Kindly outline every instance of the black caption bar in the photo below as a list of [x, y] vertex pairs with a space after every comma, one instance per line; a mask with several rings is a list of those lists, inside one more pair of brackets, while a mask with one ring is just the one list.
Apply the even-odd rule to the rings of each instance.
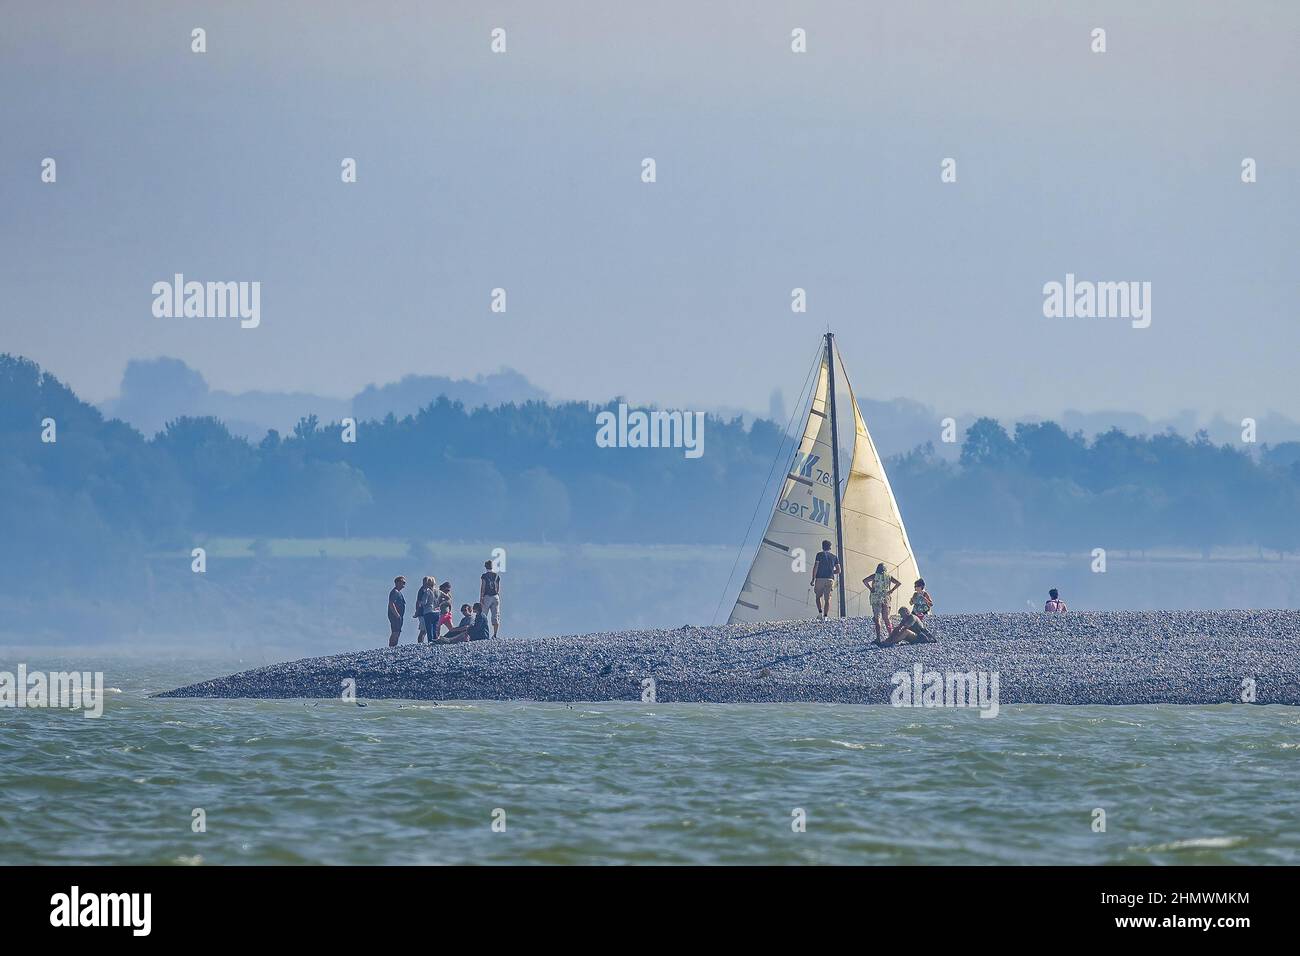
[[348, 939], [402, 942], [414, 928], [427, 934], [431, 917], [442, 932], [489, 931], [494, 941], [515, 935], [535, 941], [562, 927], [593, 939], [598, 931], [659, 933], [690, 918], [717, 930], [763, 939], [767, 931], [817, 918], [819, 934], [830, 924], [925, 927], [926, 933], [960, 929], [1053, 931], [1071, 938], [1136, 934], [1195, 934], [1231, 942], [1237, 934], [1286, 925], [1280, 909], [1296, 876], [1292, 868], [869, 868], [456, 868], [137, 868], [11, 867], [0, 871], [0, 907], [8, 941], [37, 936], [111, 937], [130, 943], [248, 942], [339, 943]]

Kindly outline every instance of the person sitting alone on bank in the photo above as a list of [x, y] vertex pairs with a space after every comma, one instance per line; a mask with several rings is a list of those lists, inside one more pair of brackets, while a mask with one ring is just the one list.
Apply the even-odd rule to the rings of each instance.
[[1064, 613], [1068, 610], [1065, 602], [1059, 598], [1059, 591], [1055, 588], [1049, 589], [1049, 599], [1045, 602], [1044, 613]]

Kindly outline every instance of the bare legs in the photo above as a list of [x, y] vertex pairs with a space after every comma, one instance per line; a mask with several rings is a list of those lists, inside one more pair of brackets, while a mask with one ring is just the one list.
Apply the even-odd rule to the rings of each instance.
[[884, 600], [877, 604], [872, 604], [873, 616], [873, 622], [875, 629], [877, 642], [882, 640], [881, 626], [883, 622], [885, 636], [889, 635], [890, 627], [890, 609], [888, 601]]

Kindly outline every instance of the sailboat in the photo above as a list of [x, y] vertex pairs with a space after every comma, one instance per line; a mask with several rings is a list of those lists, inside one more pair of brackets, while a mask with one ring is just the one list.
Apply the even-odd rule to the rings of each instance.
[[[833, 608], [838, 604], [838, 617], [871, 616], [869, 595], [863, 582], [882, 562], [891, 575], [902, 583], [890, 604], [896, 607], [911, 594], [913, 582], [921, 575], [886, 472], [857, 403], [832, 333], [827, 331], [803, 431], [754, 558], [727, 623], [814, 619], [818, 614], [811, 584], [813, 558], [824, 540], [830, 540], [841, 560]], [[839, 457], [839, 414], [836, 392], [837, 370], [847, 392], [855, 433], [847, 478], [842, 481]]]

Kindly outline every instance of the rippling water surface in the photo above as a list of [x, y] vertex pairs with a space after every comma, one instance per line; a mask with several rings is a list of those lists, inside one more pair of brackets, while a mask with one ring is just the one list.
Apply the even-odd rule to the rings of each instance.
[[[147, 694], [242, 668], [237, 662], [148, 664], [114, 660], [98, 662], [27, 661], [32, 669], [103, 669], [111, 692], [102, 719], [46, 710], [0, 710], [0, 864], [27, 863], [920, 863], [1300, 863], [1300, 710], [1280, 706], [1110, 707], [1007, 706], [992, 720], [970, 712], [825, 705], [543, 704], [516, 702], [417, 703], [407, 702], [149, 700]], [[206, 811], [206, 833], [191, 831], [195, 808]], [[1094, 807], [1106, 812], [1106, 833], [1093, 832]], [[806, 813], [806, 833], [791, 829], [796, 807]], [[504, 811], [505, 832], [492, 830], [495, 811]]]

